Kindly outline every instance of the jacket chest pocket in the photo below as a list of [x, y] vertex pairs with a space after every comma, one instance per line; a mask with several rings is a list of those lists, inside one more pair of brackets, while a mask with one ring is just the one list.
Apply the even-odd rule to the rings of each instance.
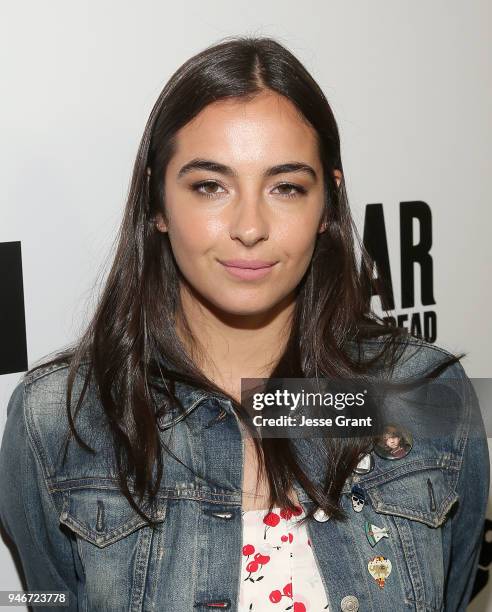
[[[456, 471], [434, 467], [407, 473], [367, 489], [371, 510], [378, 515], [386, 515], [384, 521], [390, 534], [388, 541], [397, 564], [395, 570], [399, 572], [405, 597], [405, 603], [418, 612], [434, 612], [443, 610], [444, 603], [443, 598], [445, 579], [443, 530], [458, 498], [454, 485]], [[379, 517], [380, 524], [384, 517]]]
[[81, 609], [123, 609], [127, 610], [140, 609], [144, 596], [152, 597], [153, 578], [162, 554], [162, 525], [166, 515], [166, 503], [161, 501], [154, 518], [159, 525], [154, 529], [134, 510], [121, 492], [117, 490], [87, 487], [69, 490], [64, 496], [64, 501], [59, 520], [70, 532], [75, 565], [81, 581], [86, 586], [83, 590], [85, 601]]

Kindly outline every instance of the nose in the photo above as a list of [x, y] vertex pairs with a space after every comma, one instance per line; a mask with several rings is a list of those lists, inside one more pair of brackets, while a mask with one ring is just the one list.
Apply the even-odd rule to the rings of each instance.
[[247, 246], [251, 246], [259, 241], [268, 239], [269, 233], [269, 225], [267, 217], [266, 204], [258, 194], [251, 193], [249, 196], [242, 196], [233, 211], [230, 223], [230, 235], [231, 239], [240, 241]]

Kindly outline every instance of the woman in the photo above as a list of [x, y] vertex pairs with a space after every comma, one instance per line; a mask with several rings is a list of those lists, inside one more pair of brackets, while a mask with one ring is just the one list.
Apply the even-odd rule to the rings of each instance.
[[[114, 261], [93, 320], [78, 344], [28, 372], [12, 393], [0, 457], [1, 519], [19, 550], [29, 589], [67, 591], [71, 610], [159, 610], [181, 612], [196, 610], [464, 610], [473, 584], [488, 488], [488, 455], [476, 397], [457, 357], [388, 325], [370, 310], [372, 263], [363, 249], [360, 274], [354, 242], [355, 230], [347, 203], [336, 120], [321, 90], [297, 59], [273, 39], [238, 37], [222, 41], [188, 60], [169, 80], [155, 104], [142, 137]], [[256, 435], [241, 395], [241, 379], [294, 379], [409, 380], [413, 384], [391, 404], [392, 419], [404, 427], [410, 414], [414, 447], [396, 465], [373, 452], [372, 437], [326, 435], [268, 438]], [[459, 380], [454, 412], [446, 401], [447, 434], [429, 437], [416, 416], [423, 380], [440, 380], [435, 410], [444, 405], [443, 383]]]

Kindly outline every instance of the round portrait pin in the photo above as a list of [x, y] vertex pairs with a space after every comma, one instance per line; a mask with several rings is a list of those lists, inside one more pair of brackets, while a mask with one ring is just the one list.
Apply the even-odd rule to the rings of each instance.
[[374, 447], [374, 451], [380, 458], [391, 460], [397, 460], [406, 457], [411, 450], [413, 445], [413, 436], [408, 430], [396, 424], [387, 424], [382, 433], [375, 442]]

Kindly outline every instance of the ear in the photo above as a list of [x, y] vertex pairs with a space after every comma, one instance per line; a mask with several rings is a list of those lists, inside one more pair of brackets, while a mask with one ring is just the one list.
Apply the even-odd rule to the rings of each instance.
[[159, 211], [155, 216], [155, 225], [158, 231], [164, 233], [168, 231], [167, 223], [165, 222], [163, 214]]
[[318, 233], [322, 233], [326, 230], [328, 226], [328, 222], [325, 220], [321, 222], [318, 231]]
[[337, 185], [337, 189], [339, 186], [343, 176], [340, 170], [336, 169], [333, 172], [333, 174], [335, 178]]

